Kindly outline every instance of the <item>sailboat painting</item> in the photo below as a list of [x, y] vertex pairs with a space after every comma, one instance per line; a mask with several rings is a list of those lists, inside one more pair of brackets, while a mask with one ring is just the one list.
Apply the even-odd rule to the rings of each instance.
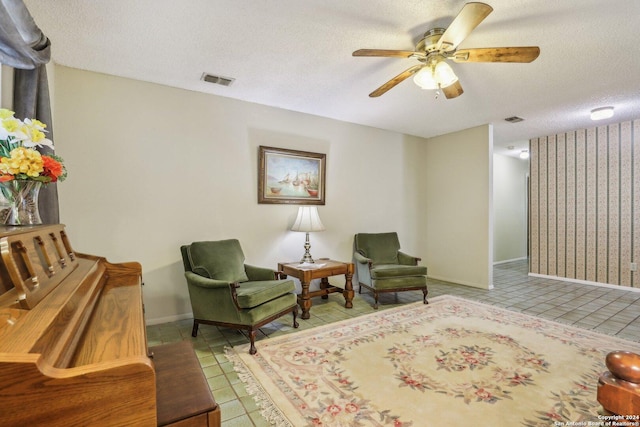
[[271, 147], [259, 146], [258, 191], [258, 203], [265, 204], [294, 204], [325, 205], [325, 184], [326, 154], [308, 152]]

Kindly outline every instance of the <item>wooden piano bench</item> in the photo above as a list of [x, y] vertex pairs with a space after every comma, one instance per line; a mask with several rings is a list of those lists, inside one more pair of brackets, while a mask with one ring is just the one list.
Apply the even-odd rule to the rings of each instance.
[[150, 348], [156, 372], [157, 416], [158, 426], [186, 427], [221, 427], [221, 416], [220, 409], [214, 399], [190, 341], [182, 341], [157, 346]]

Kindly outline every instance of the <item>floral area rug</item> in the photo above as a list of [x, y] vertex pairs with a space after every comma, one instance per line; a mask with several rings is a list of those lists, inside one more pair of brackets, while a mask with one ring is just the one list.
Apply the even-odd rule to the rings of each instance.
[[431, 298], [428, 306], [419, 302], [332, 324], [259, 341], [256, 356], [248, 355], [248, 345], [227, 349], [227, 355], [267, 420], [278, 426], [485, 426], [549, 426], [585, 422], [577, 425], [600, 425], [599, 411], [601, 407], [596, 400], [598, 375], [607, 370], [604, 363], [606, 353], [616, 350], [640, 351], [640, 344], [451, 296]]

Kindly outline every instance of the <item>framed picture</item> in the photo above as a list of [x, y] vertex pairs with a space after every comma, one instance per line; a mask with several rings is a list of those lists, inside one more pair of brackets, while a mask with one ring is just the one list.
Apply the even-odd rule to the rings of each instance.
[[259, 150], [258, 183], [258, 203], [267, 204], [292, 204], [325, 205], [325, 181], [326, 155], [323, 154], [261, 146]]

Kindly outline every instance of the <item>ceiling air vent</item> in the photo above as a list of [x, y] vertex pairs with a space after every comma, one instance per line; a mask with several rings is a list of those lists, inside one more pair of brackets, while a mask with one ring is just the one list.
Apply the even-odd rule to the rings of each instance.
[[505, 121], [512, 123], [515, 123], [523, 121], [525, 119], [516, 116], [512, 116], [512, 117], [505, 118]]
[[233, 83], [235, 79], [233, 78], [218, 76], [206, 73], [203, 73], [201, 80], [205, 81], [206, 82], [217, 84], [225, 86], [229, 86]]

